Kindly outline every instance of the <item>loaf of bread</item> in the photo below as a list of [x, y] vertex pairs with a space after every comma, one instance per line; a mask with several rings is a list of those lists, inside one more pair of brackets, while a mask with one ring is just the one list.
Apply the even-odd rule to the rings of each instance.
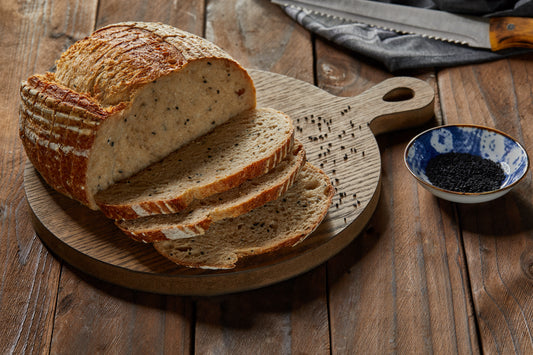
[[176, 213], [184, 209], [196, 199], [202, 199], [238, 186], [247, 180], [262, 175], [270, 170], [283, 160], [292, 149], [294, 138], [294, 127], [289, 117], [277, 110], [266, 108], [259, 108], [243, 112], [217, 128], [193, 141], [135, 175], [112, 185], [108, 189], [98, 192], [95, 199], [102, 212], [109, 218], [117, 220], [135, 218], [152, 215]]
[[46, 181], [58, 191], [94, 209], [98, 209], [94, 199], [95, 194], [118, 181], [131, 176], [196, 138], [205, 134], [237, 114], [254, 108], [256, 104], [254, 85], [246, 70], [221, 49], [202, 38], [163, 24], [130, 22], [110, 25], [75, 43], [57, 60], [55, 72], [32, 76], [22, 83], [19, 133], [28, 158]]
[[232, 189], [209, 197], [204, 199], [196, 200], [184, 210], [178, 213], [170, 214], [162, 214], [128, 220], [120, 220], [115, 223], [125, 234], [138, 241], [149, 242], [187, 238], [203, 234], [207, 231], [211, 224], [220, 220], [239, 216], [278, 198], [291, 186], [305, 163], [305, 152], [300, 142], [295, 142], [292, 153], [268, 173], [247, 181]]
[[205, 234], [197, 237], [183, 239], [155, 242], [154, 247], [160, 254], [179, 265], [193, 268], [214, 269], [231, 269], [237, 266], [238, 260], [253, 255], [259, 255], [271, 252], [294, 245], [302, 241], [313, 232], [327, 214], [334, 192], [334, 188], [326, 174], [321, 170], [306, 162], [292, 187], [279, 198], [238, 217], [227, 219], [214, 223]]
[[22, 83], [19, 134], [29, 160], [51, 187], [93, 209], [99, 209], [127, 235], [136, 240], [151, 243], [161, 255], [180, 265], [197, 268], [218, 269], [233, 269], [241, 258], [272, 252], [302, 242], [326, 216], [335, 190], [324, 172], [306, 162], [303, 145], [294, 139], [294, 124], [286, 114], [271, 108], [256, 108], [256, 93], [251, 77], [237, 62], [215, 45], [199, 37], [166, 25], [153, 23], [125, 22], [104, 27], [71, 46], [56, 63], [56, 71], [32, 76]]

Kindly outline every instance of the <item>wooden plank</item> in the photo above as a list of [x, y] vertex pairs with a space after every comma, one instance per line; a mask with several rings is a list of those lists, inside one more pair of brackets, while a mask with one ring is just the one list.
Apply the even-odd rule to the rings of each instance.
[[313, 57], [309, 33], [291, 20], [278, 6], [265, 1], [256, 0], [252, 1], [241, 1], [235, 0], [225, 1], [207, 0], [207, 13], [205, 38], [215, 43], [224, 49], [242, 65], [247, 68], [259, 69], [285, 75], [308, 82], [313, 83]]
[[319, 270], [288, 281], [255, 291], [211, 298], [199, 299], [197, 303], [197, 324], [195, 340], [195, 351], [200, 354], [216, 353], [221, 354], [261, 353], [280, 354], [298, 353], [311, 354], [329, 354], [329, 346], [327, 308], [324, 297], [324, 271]]
[[[200, 300], [197, 304], [197, 318], [195, 344], [194, 348], [197, 353], [217, 353], [222, 354], [245, 353], [302, 353], [325, 354], [329, 353], [329, 338], [328, 329], [325, 268], [321, 267], [294, 279], [255, 291]], [[208, 1], [207, 7], [206, 38], [221, 46], [246, 67], [266, 70], [283, 74], [313, 83], [313, 59], [310, 35], [291, 20], [276, 6], [264, 1], [233, 1]]]
[[[531, 170], [526, 179], [512, 191], [500, 199], [480, 205], [462, 205], [458, 207], [469, 271], [482, 348], [485, 353], [533, 353], [532, 315], [533, 311], [532, 284], [533, 244], [531, 237], [533, 207], [532, 203]], [[446, 70], [439, 75], [439, 84], [441, 88], [444, 115], [448, 123], [473, 123], [493, 127], [512, 135], [522, 143], [531, 156], [533, 145], [533, 107], [531, 102], [533, 66], [532, 55], [501, 61]]]
[[110, 24], [127, 21], [160, 22], [174, 26], [186, 31], [199, 35], [203, 35], [204, 29], [204, 1], [182, 0], [143, 0], [132, 2], [113, 0], [115, 1], [101, 1], [99, 5], [97, 22], [95, 27], [99, 28]]
[[[443, 206], [412, 179], [403, 163], [403, 152], [409, 139], [427, 127], [421, 127], [379, 137], [378, 141], [382, 152], [382, 195], [375, 214], [367, 230], [337, 257], [328, 262], [328, 275], [330, 291], [330, 315], [333, 352], [348, 352], [354, 349], [366, 353], [386, 353], [390, 352], [411, 353], [468, 353], [477, 352], [476, 329], [471, 317], [470, 292], [468, 285], [460, 236], [455, 227], [456, 223], [453, 208], [447, 205]], [[340, 95], [353, 95], [391, 75], [373, 64], [369, 65], [321, 41], [317, 41], [317, 69], [318, 85]], [[434, 75], [430, 72], [416, 74], [436, 87]], [[440, 113], [436, 103], [436, 122], [440, 121]]]
[[190, 324], [193, 316], [191, 304], [186, 298], [162, 296], [148, 293], [128, 291], [118, 286], [102, 283], [67, 267], [63, 271], [57, 306], [52, 349], [52, 353], [63, 353], [67, 354], [78, 353], [94, 354], [99, 353], [128, 354], [149, 354], [158, 353], [181, 354], [190, 352]]
[[[122, 353], [135, 354], [164, 353], [177, 354], [190, 352], [191, 326], [194, 322], [193, 303], [187, 298], [156, 295], [126, 289], [101, 282], [75, 271], [68, 267], [63, 267], [61, 277], [60, 289], [57, 299], [58, 308], [54, 326], [54, 332], [51, 345], [52, 353], [95, 353]], [[203, 1], [148, 1], [128, 2], [118, 1], [100, 1], [97, 18], [93, 22], [97, 28], [113, 23], [125, 21], [153, 21], [164, 22], [190, 32], [202, 34], [203, 30], [204, 6]], [[88, 35], [94, 28], [90, 27], [84, 35]]]
[[84, 1], [16, 2], [2, 1], [0, 5], [0, 22], [2, 26], [2, 35], [0, 39], [0, 71], [3, 81], [0, 91], [1, 106], [0, 111], [0, 144], [2, 151], [0, 162], [0, 247], [0, 323], [4, 325], [0, 342], [0, 353], [45, 353], [49, 350], [60, 269], [60, 264], [49, 254], [33, 231], [29, 210], [24, 196], [23, 183], [23, 173], [26, 157], [18, 139], [18, 93], [20, 82], [35, 72], [43, 72], [53, 67], [55, 58], [64, 48], [81, 35], [85, 28], [92, 28], [97, 1]]

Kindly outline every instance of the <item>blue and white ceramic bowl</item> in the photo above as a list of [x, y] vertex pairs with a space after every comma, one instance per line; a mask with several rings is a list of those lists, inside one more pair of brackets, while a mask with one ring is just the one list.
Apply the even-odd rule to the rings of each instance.
[[[421, 185], [438, 197], [454, 202], [467, 203], [477, 203], [489, 201], [499, 197], [511, 190], [515, 185], [523, 179], [529, 168], [529, 159], [526, 150], [514, 139], [506, 134], [494, 129], [475, 125], [445, 125], [430, 129], [414, 137], [407, 145], [404, 156], [405, 162], [408, 169]], [[505, 178], [499, 189], [491, 191], [475, 193], [458, 192], [447, 190], [437, 187], [431, 183], [426, 175], [426, 167], [429, 160], [438, 155], [452, 152], [467, 153], [491, 160], [500, 164], [505, 174]]]

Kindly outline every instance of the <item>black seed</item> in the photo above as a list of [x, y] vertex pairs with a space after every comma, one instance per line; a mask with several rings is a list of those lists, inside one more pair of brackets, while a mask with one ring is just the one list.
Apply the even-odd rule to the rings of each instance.
[[505, 178], [504, 172], [499, 164], [487, 159], [467, 153], [456, 153], [452, 152], [438, 155], [430, 159], [426, 167], [426, 174], [431, 182], [437, 186], [449, 190], [463, 192], [479, 192], [490, 191], [498, 189]]

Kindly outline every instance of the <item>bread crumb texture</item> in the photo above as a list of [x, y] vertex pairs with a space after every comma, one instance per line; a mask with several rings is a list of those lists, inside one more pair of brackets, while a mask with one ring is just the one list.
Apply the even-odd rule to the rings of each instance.
[[244, 112], [220, 126], [169, 155], [164, 159], [133, 176], [113, 185], [97, 194], [96, 199], [101, 209], [110, 219], [131, 219], [150, 215], [174, 213], [184, 209], [196, 199], [202, 199], [238, 186], [247, 180], [264, 174], [280, 163], [292, 149], [294, 138], [294, 128], [289, 117], [277, 110], [266, 108], [259, 108]]

